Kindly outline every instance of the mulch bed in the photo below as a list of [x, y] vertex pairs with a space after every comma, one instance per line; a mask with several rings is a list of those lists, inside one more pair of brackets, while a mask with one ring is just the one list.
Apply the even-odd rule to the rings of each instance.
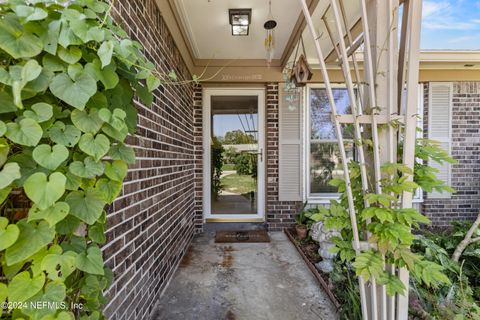
[[294, 245], [306, 263], [308, 267], [319, 283], [325, 291], [334, 305], [335, 305], [338, 310], [341, 306], [338, 300], [332, 290], [332, 286], [328, 276], [317, 269], [314, 264], [322, 260], [318, 253], [318, 249], [319, 247], [317, 243], [313, 241], [306, 241], [298, 240], [295, 229], [283, 229], [289, 239]]

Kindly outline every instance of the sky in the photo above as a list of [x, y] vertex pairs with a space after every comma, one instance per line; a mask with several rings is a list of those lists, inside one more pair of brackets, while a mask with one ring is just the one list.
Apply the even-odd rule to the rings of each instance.
[[422, 41], [421, 45], [422, 49], [480, 49], [480, 0], [424, 0], [422, 18], [422, 32], [421, 37]]
[[214, 115], [213, 120], [213, 133], [215, 136], [224, 137], [226, 132], [231, 131], [240, 130], [244, 132], [257, 129], [257, 114], [251, 115], [241, 114], [239, 115]]

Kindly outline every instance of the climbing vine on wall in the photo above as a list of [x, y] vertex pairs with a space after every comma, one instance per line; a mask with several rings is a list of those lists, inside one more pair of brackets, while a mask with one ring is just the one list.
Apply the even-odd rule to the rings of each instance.
[[114, 25], [109, 15], [112, 6], [101, 1], [91, 0], [62, 1], [44, 0], [13, 0], [0, 2], [0, 296], [0, 302], [6, 301], [4, 315], [10, 318], [37, 319], [103, 319], [101, 308], [105, 301], [102, 294], [111, 280], [112, 272], [104, 267], [100, 246], [106, 241], [104, 233], [106, 221], [105, 206], [112, 203], [121, 191], [128, 165], [135, 161], [134, 150], [124, 143], [128, 134], [134, 133], [138, 116], [132, 101], [136, 95], [146, 106], [153, 102], [152, 91], [164, 82], [177, 81], [174, 71], [162, 77], [154, 69], [154, 65], [145, 59], [140, 44], [130, 39], [122, 29]]

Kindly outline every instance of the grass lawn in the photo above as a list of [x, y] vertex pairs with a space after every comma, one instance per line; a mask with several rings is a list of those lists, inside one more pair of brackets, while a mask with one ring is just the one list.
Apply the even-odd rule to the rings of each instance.
[[222, 169], [222, 171], [230, 171], [235, 170], [234, 165], [235, 164], [223, 164]]
[[233, 193], [242, 194], [248, 193], [256, 190], [256, 181], [249, 175], [245, 175], [231, 174], [221, 178], [222, 190]]

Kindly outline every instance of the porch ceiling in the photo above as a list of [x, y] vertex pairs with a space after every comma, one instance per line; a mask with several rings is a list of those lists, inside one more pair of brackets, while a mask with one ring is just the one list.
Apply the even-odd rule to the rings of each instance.
[[[276, 31], [276, 45], [274, 59], [270, 68], [266, 67], [263, 41], [265, 34], [263, 24], [268, 15], [268, 0], [156, 0], [180, 50], [191, 72], [198, 75], [206, 71], [207, 82], [251, 82], [282, 81], [282, 67], [294, 60], [296, 46], [301, 34], [303, 37], [308, 61], [314, 69], [318, 69], [318, 61], [311, 36], [305, 24], [299, 0], [272, 0], [272, 13], [278, 24]], [[421, 53], [421, 81], [466, 81], [478, 79], [480, 51], [428, 51]], [[338, 38], [328, 0], [307, 0], [317, 32], [320, 36], [320, 43], [334, 81], [343, 81], [339, 67], [335, 62], [336, 56], [325, 22], [329, 23], [336, 43]], [[249, 36], [232, 36], [227, 13], [229, 8], [252, 8], [252, 19]], [[360, 2], [356, 0], [339, 0], [343, 5], [348, 24], [354, 39], [361, 33], [360, 20]], [[323, 82], [318, 72], [314, 72], [313, 82]], [[360, 68], [362, 59], [361, 53], [358, 57]], [[215, 75], [220, 66], [222, 71]]]
[[[268, 16], [268, 0], [174, 0], [173, 4], [191, 48], [193, 54], [196, 59], [265, 59], [264, 43], [265, 31], [263, 25]], [[280, 59], [289, 39], [290, 35], [301, 12], [300, 1], [284, 0], [272, 0], [272, 14], [278, 24], [275, 30], [276, 49], [274, 55], [274, 59]], [[248, 36], [232, 36], [229, 21], [228, 10], [238, 8], [252, 8], [250, 31]]]

